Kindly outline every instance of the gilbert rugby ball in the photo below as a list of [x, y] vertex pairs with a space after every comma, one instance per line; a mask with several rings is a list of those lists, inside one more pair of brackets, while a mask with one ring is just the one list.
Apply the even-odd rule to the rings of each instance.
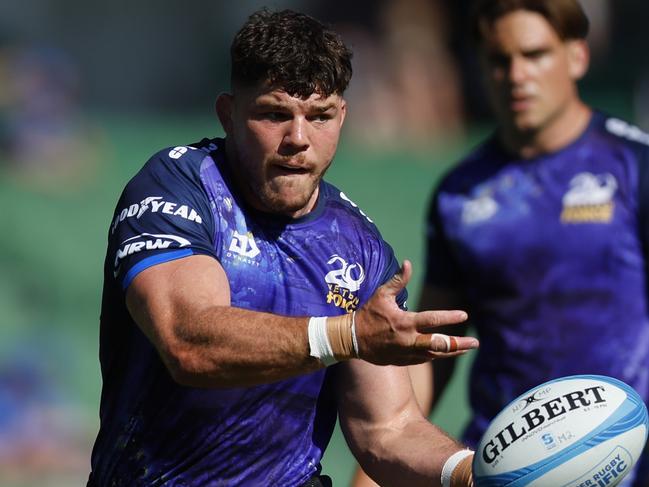
[[640, 397], [631, 387], [616, 379], [595, 375], [576, 375], [550, 381], [533, 388], [510, 403], [491, 423], [477, 447], [473, 462], [474, 483], [476, 487], [609, 487], [617, 485], [630, 471], [638, 459], [647, 440], [648, 418], [646, 406]]

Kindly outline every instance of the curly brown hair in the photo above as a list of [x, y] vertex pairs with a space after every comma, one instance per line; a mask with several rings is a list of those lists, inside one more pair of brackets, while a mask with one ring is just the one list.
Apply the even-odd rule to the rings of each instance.
[[280, 89], [291, 95], [306, 98], [316, 92], [322, 95], [343, 94], [352, 76], [351, 51], [344, 43], [339, 35], [315, 19], [307, 15], [289, 10], [274, 12], [263, 9], [252, 14], [235, 36], [230, 50], [232, 67], [231, 78], [232, 88], [254, 86], [265, 83], [269, 88]]

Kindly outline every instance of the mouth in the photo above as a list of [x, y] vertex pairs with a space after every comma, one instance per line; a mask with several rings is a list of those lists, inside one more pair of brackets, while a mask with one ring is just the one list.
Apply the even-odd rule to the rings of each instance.
[[280, 174], [285, 175], [301, 175], [308, 174], [312, 171], [303, 163], [287, 161], [288, 162], [275, 163], [273, 166], [274, 171]]
[[533, 97], [528, 95], [510, 94], [508, 98], [508, 104], [511, 111], [516, 112], [521, 112], [529, 109], [533, 102]]

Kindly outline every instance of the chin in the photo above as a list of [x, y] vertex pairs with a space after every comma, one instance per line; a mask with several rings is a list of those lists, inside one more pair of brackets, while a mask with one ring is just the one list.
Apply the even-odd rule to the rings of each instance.
[[308, 205], [310, 200], [310, 196], [305, 195], [289, 197], [274, 194], [272, 195], [268, 195], [261, 199], [262, 206], [269, 212], [272, 213], [281, 214], [291, 216], [305, 209]]

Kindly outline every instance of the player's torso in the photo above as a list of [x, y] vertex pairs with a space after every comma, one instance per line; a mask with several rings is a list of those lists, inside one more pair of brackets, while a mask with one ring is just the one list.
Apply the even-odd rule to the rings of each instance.
[[[213, 390], [186, 388], [173, 383], [150, 346], [137, 330], [130, 329], [130, 346], [138, 347], [136, 367], [141, 371], [139, 384], [131, 383], [118, 393], [131, 402], [117, 422], [108, 424], [103, 448], [112, 449], [110, 463], [117, 460], [115, 478], [133, 482], [132, 472], [146, 472], [141, 480], [149, 486], [166, 478], [171, 486], [184, 482], [196, 485], [297, 485], [314, 473], [333, 429], [336, 415], [332, 397], [325, 386], [325, 370], [270, 384], [254, 387]], [[350, 200], [323, 182], [318, 208], [307, 217], [290, 222], [254, 213], [244, 207], [231, 190], [224, 161], [214, 148], [191, 150], [192, 165], [197, 163], [196, 182], [205, 192], [211, 214], [189, 221], [192, 205], [187, 205], [187, 213], [175, 214], [184, 204], [175, 200], [165, 216], [173, 225], [158, 230], [158, 237], [171, 234], [179, 222], [193, 229], [212, 223], [211, 253], [220, 263], [228, 276], [232, 306], [292, 316], [331, 315], [354, 311], [372, 293], [392, 263], [378, 234]], [[107, 445], [120, 437], [129, 439], [120, 454]], [[166, 197], [149, 203], [148, 212], [162, 211]], [[114, 252], [128, 255], [124, 244], [116, 246]], [[108, 339], [113, 356], [118, 344]], [[134, 210], [124, 220], [135, 219], [139, 213]], [[138, 247], [134, 252], [146, 252], [146, 245]], [[127, 381], [133, 379], [124, 363]], [[189, 164], [181, 157], [177, 164]]]
[[611, 136], [592, 126], [579, 140], [558, 153], [531, 160], [512, 160], [497, 150], [487, 150], [482, 161], [473, 161], [475, 172], [465, 174], [468, 182], [463, 189], [440, 193], [439, 208], [446, 234], [461, 270], [472, 308], [472, 316], [481, 338], [481, 349], [474, 370], [475, 381], [472, 385], [475, 403], [496, 412], [509, 400], [530, 387], [551, 378], [578, 373], [598, 373], [615, 376], [631, 384], [647, 397], [649, 354], [649, 321], [647, 317], [645, 267], [638, 227], [638, 160], [624, 142], [611, 143]]

